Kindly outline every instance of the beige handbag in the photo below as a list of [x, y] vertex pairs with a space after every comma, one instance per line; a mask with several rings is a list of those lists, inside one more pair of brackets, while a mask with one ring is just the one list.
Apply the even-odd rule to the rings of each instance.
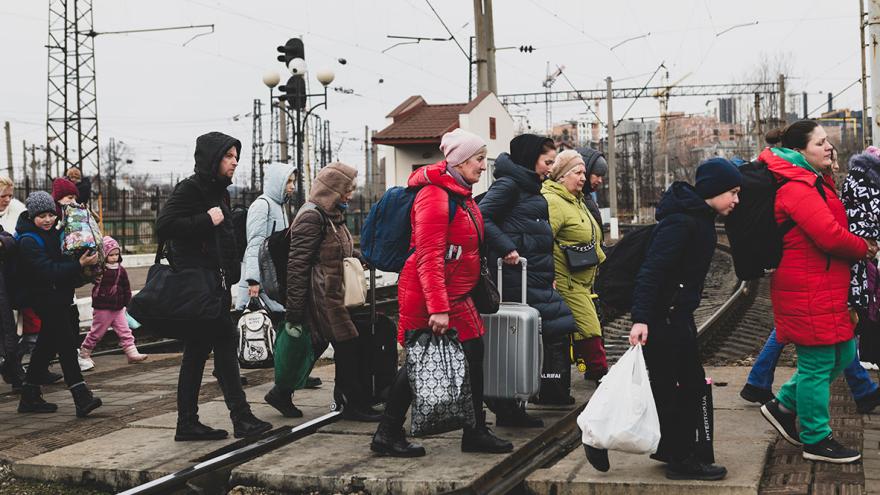
[[347, 257], [343, 259], [343, 274], [344, 304], [346, 308], [354, 308], [363, 306], [366, 302], [367, 291], [367, 287], [365, 275], [363, 267], [359, 259], [354, 257]]

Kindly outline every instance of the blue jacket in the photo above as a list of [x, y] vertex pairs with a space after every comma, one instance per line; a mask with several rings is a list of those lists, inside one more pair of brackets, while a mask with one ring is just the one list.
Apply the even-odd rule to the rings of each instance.
[[636, 323], [656, 324], [663, 321], [673, 306], [676, 313], [690, 315], [700, 304], [704, 282], [714, 253], [717, 237], [714, 224], [715, 212], [696, 192], [690, 184], [683, 182], [674, 182], [662, 197], [656, 211], [657, 224], [654, 229], [645, 259], [638, 273], [633, 294], [632, 320]]
[[[79, 261], [61, 253], [61, 235], [54, 227], [48, 231], [38, 228], [25, 211], [20, 215], [16, 228], [19, 237], [18, 244], [18, 264], [15, 268], [22, 293], [20, 295], [21, 307], [67, 307], [72, 304], [75, 288], [83, 284]], [[30, 236], [24, 233], [33, 233], [40, 237], [43, 245]]]
[[[286, 230], [293, 219], [287, 217], [285, 209], [285, 190], [288, 179], [294, 171], [294, 166], [290, 164], [278, 163], [272, 163], [267, 166], [263, 189], [263, 193], [254, 200], [248, 209], [246, 228], [247, 245], [242, 263], [242, 277], [238, 284], [236, 308], [243, 309], [249, 303], [248, 290], [249, 281], [261, 283], [259, 261], [259, 249], [265, 239], [276, 231]], [[283, 303], [271, 299], [261, 290], [261, 298], [271, 312], [284, 312]]]
[[[553, 339], [568, 335], [576, 330], [576, 324], [571, 311], [560, 295], [552, 286], [555, 276], [553, 253], [554, 238], [550, 224], [547, 202], [541, 193], [542, 181], [535, 172], [515, 163], [507, 153], [501, 153], [494, 163], [494, 175], [496, 179], [478, 205], [484, 218], [485, 229], [489, 250], [488, 262], [493, 279], [497, 278], [497, 259], [514, 250], [522, 257], [528, 258], [527, 303], [540, 311], [542, 319], [542, 333], [548, 338]], [[505, 301], [521, 301], [521, 266], [503, 265], [502, 296]]]

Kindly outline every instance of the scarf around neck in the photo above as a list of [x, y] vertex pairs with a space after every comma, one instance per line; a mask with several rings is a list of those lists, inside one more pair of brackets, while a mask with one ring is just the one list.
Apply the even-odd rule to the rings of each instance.
[[822, 174], [815, 169], [812, 165], [810, 165], [802, 154], [790, 148], [779, 147], [770, 148], [775, 155], [793, 164], [794, 165], [811, 172], [822, 178]]

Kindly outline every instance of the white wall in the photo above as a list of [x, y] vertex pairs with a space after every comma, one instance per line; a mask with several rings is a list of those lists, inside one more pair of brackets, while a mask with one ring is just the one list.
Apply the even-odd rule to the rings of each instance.
[[[486, 141], [489, 164], [480, 181], [474, 187], [474, 196], [485, 192], [494, 179], [492, 175], [494, 159], [502, 152], [508, 152], [510, 140], [515, 136], [514, 122], [504, 107], [494, 95], [489, 95], [469, 113], [459, 115], [459, 126], [482, 137]], [[430, 145], [402, 145], [398, 147], [379, 145], [379, 158], [385, 157], [386, 187], [404, 186], [414, 166], [434, 163], [444, 158], [437, 145]], [[490, 116], [496, 118], [496, 139], [490, 139], [489, 123]]]
[[[489, 159], [489, 164], [479, 183], [474, 186], [474, 195], [478, 195], [487, 190], [490, 184], [494, 181], [493, 172], [493, 165], [494, 161], [500, 153], [509, 151], [509, 142], [515, 136], [514, 121], [495, 95], [489, 95], [469, 113], [459, 115], [459, 124], [462, 129], [467, 130], [483, 137], [487, 144], [487, 155]], [[489, 124], [489, 117], [494, 117], [496, 121], [496, 139], [490, 139]]]

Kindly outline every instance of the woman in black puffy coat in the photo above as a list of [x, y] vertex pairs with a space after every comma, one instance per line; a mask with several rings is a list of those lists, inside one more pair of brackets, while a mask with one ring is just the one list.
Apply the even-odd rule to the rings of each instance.
[[[479, 204], [484, 219], [489, 249], [489, 264], [493, 277], [497, 277], [495, 259], [504, 259], [502, 278], [502, 298], [507, 301], [521, 301], [521, 267], [517, 264], [520, 257], [528, 259], [527, 302], [541, 313], [544, 350], [541, 391], [537, 402], [570, 404], [575, 401], [567, 394], [570, 386], [569, 335], [577, 328], [572, 313], [553, 285], [555, 275], [553, 255], [554, 238], [549, 221], [548, 205], [541, 193], [541, 187], [556, 157], [555, 145], [551, 139], [531, 134], [516, 136], [510, 143], [510, 154], [501, 153], [494, 163], [494, 182]], [[507, 402], [493, 405], [499, 426], [542, 426], [542, 421], [527, 415], [521, 407], [513, 407]]]

